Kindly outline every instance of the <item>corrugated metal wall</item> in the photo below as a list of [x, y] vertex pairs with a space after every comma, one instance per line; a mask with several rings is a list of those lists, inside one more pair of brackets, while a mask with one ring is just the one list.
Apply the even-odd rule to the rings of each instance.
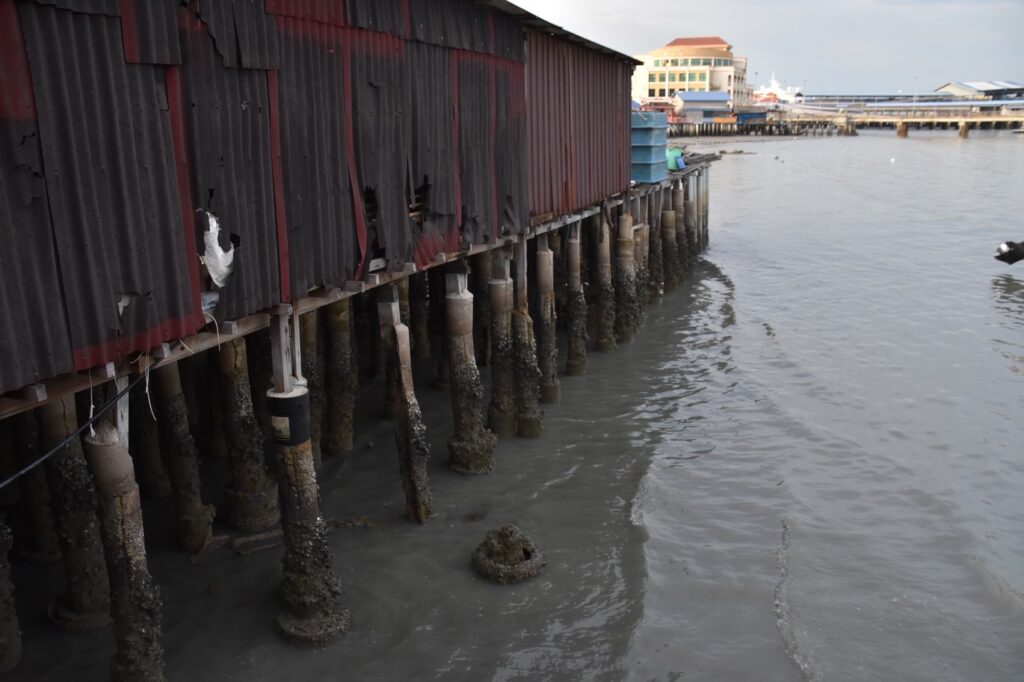
[[[542, 63], [529, 82], [540, 98], [527, 110], [524, 34], [513, 18], [467, 0], [218, 0], [73, 0], [0, 0], [0, 240], [0, 346], [8, 353], [0, 367], [0, 393], [65, 372], [116, 360], [194, 332], [204, 324], [199, 295], [212, 287], [199, 263], [207, 221], [198, 208], [218, 215], [225, 249], [233, 235], [239, 242], [233, 276], [221, 293], [215, 316], [233, 319], [365, 275], [370, 258], [384, 258], [395, 271], [411, 260], [423, 265], [439, 254], [522, 230], [531, 212], [576, 207], [622, 190], [625, 171], [606, 160], [620, 139], [618, 103], [628, 117], [628, 74], [623, 63], [552, 38], [535, 39]], [[593, 114], [564, 108], [569, 69], [590, 82], [572, 87], [594, 101]], [[528, 139], [530, 165], [545, 170], [542, 179], [528, 184]], [[557, 180], [576, 168], [567, 187]]]
[[529, 179], [529, 207], [531, 216], [559, 215], [592, 205], [629, 188], [629, 144], [630, 86], [633, 66], [630, 62], [597, 52], [578, 44], [534, 30], [527, 31], [527, 68]]

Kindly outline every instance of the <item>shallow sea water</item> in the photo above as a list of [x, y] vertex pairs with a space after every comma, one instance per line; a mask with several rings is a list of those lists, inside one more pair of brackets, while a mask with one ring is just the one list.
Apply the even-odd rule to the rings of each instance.
[[[168, 678], [202, 680], [1021, 680], [1024, 673], [1024, 264], [1010, 267], [991, 259], [998, 242], [1024, 239], [1024, 136], [913, 133], [900, 140], [890, 131], [847, 138], [720, 140], [700, 145], [702, 149], [745, 149], [714, 164], [711, 173], [711, 247], [681, 287], [648, 310], [639, 338], [609, 355], [590, 354], [587, 376], [562, 379], [562, 403], [547, 407], [543, 438], [501, 440], [494, 474], [466, 479], [445, 468], [450, 421], [447, 393], [429, 385], [429, 367], [420, 367], [417, 390], [430, 429], [435, 518], [424, 528], [405, 523], [390, 424], [375, 419], [362, 423], [353, 457], [327, 463], [321, 474], [325, 517], [370, 516], [381, 528], [337, 530], [330, 537], [353, 625], [345, 639], [316, 650], [284, 645], [273, 632], [280, 549], [239, 558], [225, 551], [196, 567], [173, 548], [159, 504], [146, 506], [151, 565], [165, 596], [164, 623]], [[46, 635], [35, 616], [48, 594], [25, 589], [19, 597], [25, 631], [26, 661], [10, 679], [105, 679], [111, 634]], [[548, 570], [534, 582], [498, 588], [475, 577], [468, 557], [486, 531], [508, 521], [518, 525], [546, 550]], [[60, 585], [59, 569], [49, 568], [51, 589]], [[373, 391], [363, 396], [366, 405], [383, 400]]]

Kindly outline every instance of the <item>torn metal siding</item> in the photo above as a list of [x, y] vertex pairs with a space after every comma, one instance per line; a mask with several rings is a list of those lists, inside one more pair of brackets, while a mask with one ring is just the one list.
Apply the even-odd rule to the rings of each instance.
[[454, 250], [458, 243], [455, 169], [457, 165], [455, 142], [452, 123], [453, 111], [451, 62], [450, 51], [443, 48], [408, 40], [405, 44], [405, 60], [409, 73], [409, 93], [411, 97], [411, 173], [414, 195], [418, 193], [422, 200], [420, 226], [414, 226], [415, 260], [419, 266], [424, 266], [440, 252]]
[[341, 0], [265, 0], [264, 6], [267, 13], [272, 15], [302, 19], [341, 27], [346, 25], [344, 7]]
[[353, 216], [352, 189], [348, 172], [345, 137], [344, 64], [344, 31], [329, 24], [278, 16], [282, 65], [278, 76], [280, 101], [284, 193], [287, 219], [291, 288], [294, 295], [301, 295], [314, 286], [340, 286], [353, 279], [359, 253]]
[[350, 69], [357, 178], [364, 198], [368, 248], [370, 257], [387, 259], [389, 270], [399, 270], [412, 259], [411, 227], [409, 208], [412, 185], [409, 153], [411, 130], [408, 72], [406, 68], [404, 42], [399, 38], [382, 33], [358, 30], [346, 30], [345, 37], [350, 56]]
[[149, 349], [165, 340], [193, 333], [198, 328], [181, 227], [164, 70], [156, 66], [125, 64], [119, 18], [73, 12], [25, 3], [19, 7], [33, 84], [54, 240], [57, 248], [59, 271], [52, 284], [60, 283], [67, 309], [75, 368], [85, 368], [124, 358], [130, 352]]
[[182, 59], [178, 34], [178, 24], [180, 0], [119, 0], [125, 58], [128, 63], [179, 65]]
[[199, 0], [198, 17], [206, 26], [225, 65], [232, 68], [259, 69], [276, 69], [279, 65], [277, 33], [272, 16], [267, 14], [262, 0]]
[[527, 33], [528, 146], [529, 203], [531, 216], [568, 213], [601, 201], [629, 188], [629, 97], [632, 66], [630, 62], [597, 52], [574, 43], [530, 29]]
[[498, 62], [496, 70], [495, 135], [495, 187], [497, 218], [498, 224], [502, 226], [502, 235], [517, 234], [528, 226], [529, 214], [527, 198], [527, 161], [526, 134], [527, 116], [524, 69], [521, 64]]
[[494, 124], [492, 108], [494, 104], [492, 66], [482, 56], [469, 53], [454, 53], [457, 57], [459, 125], [459, 172], [461, 192], [461, 229], [463, 242], [471, 244], [491, 241], [494, 231]]
[[27, 59], [14, 0], [0, 0], [0, 244], [0, 340], [5, 359], [0, 364], [0, 392], [8, 391], [39, 380], [71, 371], [71, 346], [60, 284], [51, 278], [58, 270], [51, 232], [35, 108]]
[[[238, 234], [240, 242], [231, 279], [221, 292], [216, 316], [232, 319], [251, 314], [281, 301], [278, 248], [278, 227], [273, 179], [270, 113], [267, 73], [261, 70], [225, 67], [225, 61], [201, 22], [189, 20], [182, 29], [183, 66], [181, 70], [183, 105], [192, 198], [197, 207], [216, 213], [221, 223], [221, 246], [228, 249], [230, 233]], [[194, 237], [194, 253], [201, 253], [203, 249], [202, 222]], [[209, 283], [203, 282], [204, 289], [211, 289]]]
[[390, 34], [396, 36], [405, 36], [408, 19], [408, 0], [345, 0], [344, 4], [347, 12], [348, 25], [352, 27]]
[[523, 61], [523, 32], [517, 22], [507, 16], [475, 4], [457, 0], [408, 0], [411, 36], [417, 41], [466, 51], [488, 54], [516, 61]]

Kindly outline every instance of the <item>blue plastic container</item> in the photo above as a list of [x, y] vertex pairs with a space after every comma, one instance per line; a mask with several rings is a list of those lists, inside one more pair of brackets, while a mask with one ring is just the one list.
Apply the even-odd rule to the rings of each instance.
[[667, 128], [636, 128], [631, 130], [631, 145], [663, 145], [667, 144]]
[[638, 183], [655, 183], [663, 181], [667, 178], [667, 173], [666, 164], [663, 157], [657, 163], [631, 163], [631, 178]]
[[642, 146], [634, 145], [631, 149], [631, 162], [644, 164], [657, 162], [665, 159], [666, 150], [664, 146]]
[[667, 128], [667, 114], [659, 112], [631, 112], [631, 129], [652, 128]]

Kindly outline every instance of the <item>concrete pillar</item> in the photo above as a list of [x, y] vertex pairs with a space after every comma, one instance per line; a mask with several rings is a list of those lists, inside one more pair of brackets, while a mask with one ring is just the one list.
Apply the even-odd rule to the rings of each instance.
[[609, 225], [602, 215], [598, 218], [598, 234], [595, 240], [595, 269], [597, 276], [595, 305], [597, 309], [596, 318], [596, 350], [600, 352], [610, 352], [616, 348], [615, 333], [616, 320], [615, 293], [612, 276], [611, 257], [611, 237]]
[[644, 307], [648, 302], [650, 297], [649, 288], [649, 246], [648, 237], [650, 233], [650, 227], [645, 223], [633, 229], [634, 251], [636, 278], [636, 289], [638, 310], [642, 313]]
[[14, 669], [20, 663], [22, 652], [22, 644], [20, 627], [15, 606], [14, 587], [11, 577], [11, 568], [8, 557], [13, 545], [14, 538], [10, 529], [0, 518], [0, 673], [7, 672]]
[[[59, 544], [50, 504], [50, 493], [44, 468], [37, 466], [26, 473], [18, 481], [28, 524], [29, 536], [19, 545], [19, 553], [30, 560], [46, 563], [58, 561], [61, 557]], [[38, 424], [34, 412], [24, 412], [11, 418], [16, 460], [20, 466], [27, 466], [33, 462], [41, 455]]]
[[446, 323], [445, 316], [446, 312], [445, 297], [445, 274], [446, 266], [438, 266], [428, 271], [430, 304], [429, 311], [431, 336], [441, 340], [441, 347], [436, 366], [436, 386], [446, 388], [449, 384], [449, 360], [447, 346]]
[[494, 452], [497, 442], [496, 435], [486, 428], [483, 412], [483, 398], [484, 394], [474, 348], [474, 296], [468, 289], [468, 276], [463, 267], [452, 267], [447, 274], [447, 310], [448, 346], [450, 358], [451, 399], [454, 427], [454, 432], [448, 443], [450, 467], [455, 471], [466, 474], [479, 474], [491, 472], [495, 468]]
[[[95, 425], [95, 432], [85, 436], [85, 451], [100, 500], [100, 528], [110, 584], [112, 614], [117, 647], [111, 666], [111, 679], [117, 682], [151, 681], [160, 682], [164, 681], [161, 639], [161, 614], [162, 604], [158, 587], [154, 584], [147, 567], [140, 499], [131, 458], [125, 448], [119, 443], [117, 430], [108, 422], [101, 420]], [[238, 342], [244, 350], [244, 344], [239, 338]]]
[[266, 395], [272, 386], [271, 379], [271, 348], [269, 332], [264, 329], [245, 336], [249, 376], [254, 412], [264, 434], [264, 439], [268, 444], [271, 431], [269, 412]]
[[587, 331], [587, 305], [581, 276], [582, 252], [580, 235], [582, 223], [576, 222], [568, 227], [567, 250], [568, 278], [568, 299], [566, 304], [568, 336], [566, 373], [571, 376], [584, 374], [586, 370], [586, 356], [588, 336]]
[[655, 190], [650, 196], [648, 205], [647, 220], [649, 225], [648, 240], [648, 301], [652, 303], [660, 299], [665, 287], [665, 277], [662, 235], [662, 212], [661, 208], [663, 195], [662, 190]]
[[471, 291], [473, 296], [473, 318], [474, 348], [476, 356], [476, 361], [479, 366], [488, 366], [490, 351], [490, 307], [489, 284], [491, 277], [491, 269], [492, 255], [488, 252], [483, 252], [474, 256], [470, 260]]
[[[62, 629], [77, 631], [96, 629], [109, 623], [109, 587], [96, 515], [97, 502], [95, 490], [85, 461], [80, 438], [74, 437], [44, 464], [51, 495], [50, 501], [63, 561], [68, 592], [50, 605], [48, 613], [51, 624]], [[66, 395], [36, 409], [40, 434], [40, 449], [45, 452], [56, 446], [78, 428], [74, 397]]]
[[430, 335], [428, 323], [428, 285], [426, 272], [418, 272], [409, 277], [410, 312], [409, 317], [410, 333], [413, 357], [429, 360], [431, 356], [431, 350]]
[[185, 403], [177, 363], [171, 363], [152, 370], [151, 379], [158, 409], [158, 420], [161, 450], [169, 473], [175, 498], [179, 544], [186, 552], [195, 553], [202, 549], [211, 536], [211, 525], [215, 510], [212, 505], [203, 505], [201, 497], [197, 448], [188, 427]]
[[696, 255], [694, 244], [694, 237], [696, 226], [695, 204], [690, 193], [693, 181], [693, 173], [683, 180], [683, 186], [678, 189], [673, 190], [673, 208], [676, 212], [678, 256], [683, 271], [688, 270]]
[[[325, 456], [335, 456], [353, 450], [353, 421], [355, 382], [351, 330], [351, 298], [344, 298], [323, 308], [326, 333], [325, 371], [326, 399], [322, 438], [322, 451]], [[413, 295], [411, 311], [416, 311], [415, 299]]]
[[162, 459], [159, 438], [159, 428], [149, 404], [153, 402], [155, 413], [155, 401], [152, 397], [152, 392], [147, 398], [145, 382], [130, 390], [129, 407], [129, 448], [138, 473], [138, 481], [144, 495], [150, 499], [159, 499], [169, 496], [172, 491], [170, 480]]
[[677, 213], [673, 210], [663, 210], [661, 214], [661, 229], [663, 261], [664, 285], [665, 292], [674, 290], [678, 282], [681, 268], [678, 251], [679, 243], [677, 232]]
[[492, 263], [492, 278], [489, 283], [490, 311], [490, 335], [491, 345], [490, 358], [491, 398], [488, 410], [488, 427], [499, 436], [511, 436], [516, 434], [515, 413], [515, 364], [512, 334], [512, 313], [514, 306], [514, 288], [510, 273], [510, 262], [506, 251], [495, 251]]
[[292, 344], [296, 336], [294, 316], [290, 306], [280, 306], [271, 316], [271, 358], [273, 370], [273, 385], [268, 397], [275, 451], [279, 464], [282, 511], [282, 526], [285, 543], [281, 595], [283, 604], [277, 618], [278, 629], [284, 638], [297, 644], [318, 645], [335, 639], [348, 629], [348, 613], [340, 604], [341, 583], [333, 571], [325, 524], [321, 512], [311, 444], [309, 395], [307, 387], [297, 382], [295, 367], [299, 359]]
[[540, 372], [540, 400], [544, 403], [553, 403], [558, 401], [560, 396], [557, 361], [557, 318], [554, 281], [554, 255], [548, 244], [547, 234], [537, 236], [536, 265], [536, 278], [538, 309], [536, 326], [538, 354], [538, 365]]
[[319, 318], [318, 311], [314, 310], [300, 316], [300, 333], [302, 376], [309, 390], [310, 404], [310, 426], [311, 444], [315, 465], [318, 469], [322, 461], [321, 440], [322, 436], [324, 405], [326, 401], [323, 376], [319, 360]]
[[430, 450], [426, 435], [426, 429], [415, 394], [411, 368], [411, 353], [408, 327], [402, 323], [396, 289], [390, 286], [382, 287], [378, 301], [378, 316], [383, 344], [388, 354], [389, 369], [389, 381], [394, 383], [393, 392], [395, 399], [393, 406], [395, 442], [398, 453], [400, 474], [406, 501], [406, 513], [409, 520], [423, 524], [430, 518], [432, 501], [428, 473]]
[[701, 173], [701, 184], [702, 194], [701, 198], [702, 206], [702, 215], [701, 250], [705, 252], [709, 244], [709, 228], [710, 206], [710, 167], [705, 167]]
[[623, 213], [618, 219], [615, 277], [615, 335], [617, 343], [625, 343], [631, 341], [640, 324], [641, 313], [637, 293], [635, 250], [632, 217], [627, 213]]
[[264, 438], [253, 409], [245, 341], [241, 337], [221, 343], [218, 355], [221, 378], [222, 398], [227, 426], [231, 480], [225, 491], [225, 509], [228, 525], [241, 532], [252, 533], [269, 528], [280, 520], [277, 484], [266, 473], [264, 457]]
[[512, 317], [514, 360], [516, 427], [516, 434], [522, 437], [539, 437], [543, 431], [542, 411], [539, 405], [540, 393], [540, 370], [537, 363], [537, 351], [533, 323], [529, 313], [528, 302], [528, 267], [527, 244], [525, 236], [521, 236], [520, 240], [515, 246], [516, 275], [515, 280], [515, 306]]
[[966, 121], [961, 121], [958, 125], [958, 134], [960, 138], [967, 139], [969, 135], [969, 123]]

